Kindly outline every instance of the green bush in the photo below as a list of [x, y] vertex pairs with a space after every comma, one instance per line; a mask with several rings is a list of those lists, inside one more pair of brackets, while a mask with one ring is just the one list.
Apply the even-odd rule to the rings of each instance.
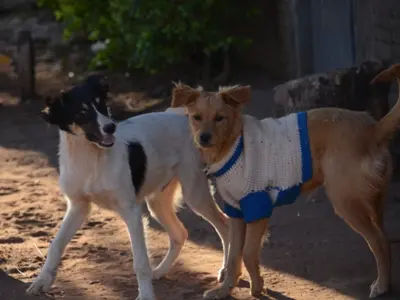
[[249, 5], [243, 1], [221, 0], [60, 0], [39, 0], [40, 4], [51, 8], [58, 20], [63, 21], [66, 25], [64, 34], [67, 39], [77, 32], [84, 32], [91, 41], [106, 41], [106, 48], [100, 51], [94, 59], [91, 65], [102, 65], [112, 68], [139, 68], [151, 73], [157, 72], [168, 66], [185, 62], [191, 54], [202, 54], [209, 56], [220, 50], [241, 50], [252, 41], [238, 36], [232, 28], [244, 26], [249, 19], [258, 13], [255, 9], [248, 9]]

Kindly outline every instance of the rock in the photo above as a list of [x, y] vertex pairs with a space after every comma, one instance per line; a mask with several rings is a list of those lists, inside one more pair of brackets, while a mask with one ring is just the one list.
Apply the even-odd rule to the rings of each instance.
[[26, 241], [21, 237], [9, 237], [5, 238], [1, 238], [0, 240], [0, 244], [18, 244], [23, 243]]
[[[33, 42], [42, 43], [53, 46], [65, 43], [64, 42], [63, 37], [63, 25], [51, 19], [50, 16], [46, 19], [38, 15], [27, 16], [16, 13], [13, 13], [6, 15], [0, 19], [0, 40], [13, 44], [15, 44], [17, 40], [19, 32], [26, 30], [31, 31]], [[52, 14], [49, 11], [48, 14]]]
[[245, 112], [257, 118], [261, 119], [267, 117], [278, 117], [277, 112], [278, 106], [273, 100], [273, 94], [271, 90], [265, 91], [266, 90], [252, 89], [252, 98], [250, 102], [245, 106]]
[[150, 91], [149, 96], [152, 98], [165, 98], [167, 96], [168, 92], [168, 87], [164, 85], [158, 85]]
[[289, 81], [274, 88], [274, 102], [280, 105], [285, 113], [310, 109], [318, 107], [337, 107], [361, 111], [367, 110], [378, 120], [389, 111], [389, 106], [388, 99], [391, 83], [382, 83], [371, 85], [370, 82], [376, 75], [387, 67], [385, 63], [374, 61], [365, 61], [359, 65], [349, 68], [336, 70], [322, 74], [316, 74]]

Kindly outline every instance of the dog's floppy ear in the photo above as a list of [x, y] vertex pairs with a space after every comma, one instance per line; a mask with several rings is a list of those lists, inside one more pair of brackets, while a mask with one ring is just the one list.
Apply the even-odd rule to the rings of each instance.
[[251, 98], [251, 86], [244, 86], [237, 85], [233, 86], [225, 87], [220, 87], [218, 93], [221, 97], [225, 103], [233, 107], [235, 107], [246, 104], [246, 103], [250, 102]]
[[200, 91], [189, 86], [179, 82], [180, 83], [175, 83], [175, 86], [172, 91], [172, 100], [171, 107], [175, 108], [176, 107], [180, 107], [188, 105], [190, 103], [195, 101], [200, 95]]

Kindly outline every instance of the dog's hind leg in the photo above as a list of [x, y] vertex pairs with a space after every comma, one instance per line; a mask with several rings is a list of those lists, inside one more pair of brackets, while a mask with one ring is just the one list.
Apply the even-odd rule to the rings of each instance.
[[370, 214], [366, 211], [364, 207], [354, 207], [354, 209], [347, 210], [343, 212], [338, 212], [349, 225], [354, 230], [364, 237], [374, 255], [377, 264], [378, 276], [376, 280], [372, 283], [370, 291], [370, 298], [374, 298], [383, 294], [389, 290], [390, 278], [390, 268], [391, 262], [390, 245], [380, 225], [376, 221], [378, 217]]
[[175, 197], [175, 193], [180, 183], [174, 178], [166, 187], [163, 191], [159, 193], [154, 197], [147, 201], [148, 208], [153, 217], [160, 223], [167, 232], [170, 240], [170, 244], [168, 252], [162, 261], [157, 267], [153, 269], [153, 278], [158, 279], [164, 276], [169, 271], [179, 254], [188, 236], [188, 232], [184, 226], [176, 216], [174, 199]]
[[323, 164], [324, 180], [327, 195], [331, 201], [336, 213], [343, 218], [350, 227], [364, 238], [373, 254], [377, 265], [377, 278], [371, 285], [369, 298], [374, 298], [383, 294], [389, 291], [391, 271], [391, 261], [390, 244], [384, 233], [383, 224], [383, 210], [385, 197], [392, 171], [391, 159], [389, 153], [385, 148], [378, 152], [371, 152], [367, 155], [363, 157], [355, 155], [348, 151], [350, 155], [341, 159], [332, 159], [333, 155], [327, 157]]
[[350, 198], [344, 198], [339, 201], [335, 201], [336, 193], [333, 193], [328, 187], [327, 192], [333, 203], [336, 213], [343, 218], [350, 227], [361, 235], [365, 239], [374, 255], [376, 262], [378, 274], [377, 279], [372, 283], [370, 291], [370, 298], [374, 298], [388, 292], [390, 281], [391, 260], [390, 245], [383, 231], [382, 224], [382, 212], [378, 209], [374, 208], [374, 203], [381, 202], [381, 199], [362, 199], [362, 194], [355, 199], [355, 194]]
[[51, 286], [55, 279], [58, 267], [61, 261], [61, 258], [65, 248], [77, 231], [82, 225], [90, 210], [90, 204], [86, 199], [82, 199], [77, 202], [75, 198], [74, 202], [68, 201], [68, 209], [60, 228], [50, 246], [45, 263], [40, 273], [27, 290], [27, 294], [37, 294], [41, 292], [47, 292], [50, 290]]

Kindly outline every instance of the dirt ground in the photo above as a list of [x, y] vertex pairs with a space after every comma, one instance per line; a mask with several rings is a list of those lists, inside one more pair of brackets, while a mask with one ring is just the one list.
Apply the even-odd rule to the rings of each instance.
[[[51, 298], [73, 300], [105, 299], [110, 300], [135, 299], [137, 295], [137, 282], [132, 270], [132, 260], [127, 232], [121, 220], [113, 213], [94, 208], [92, 215], [67, 248], [53, 290], [44, 298], [26, 296], [23, 292], [42, 266], [49, 243], [58, 229], [66, 208], [57, 183], [57, 149], [58, 137], [56, 129], [48, 127], [37, 115], [39, 107], [37, 103], [17, 104], [15, 91], [0, 77], [2, 89], [0, 93], [0, 184], [0, 257], [0, 277], [0, 300], [27, 300]], [[262, 272], [268, 292], [262, 299], [288, 300], [293, 299], [367, 299], [370, 284], [375, 278], [376, 270], [373, 257], [364, 241], [337, 217], [329, 203], [322, 195], [311, 201], [300, 200], [294, 205], [276, 210], [271, 222], [269, 243], [265, 243], [262, 254]], [[203, 291], [216, 285], [216, 275], [221, 263], [222, 254], [219, 240], [209, 224], [197, 217], [186, 207], [178, 213], [190, 232], [189, 239], [168, 278], [154, 281], [157, 296], [163, 300], [201, 300]], [[387, 234], [394, 240], [392, 245], [393, 259], [393, 285], [396, 291], [389, 299], [400, 299], [400, 183], [394, 183], [389, 194], [386, 215]], [[168, 246], [167, 236], [155, 221], [149, 220], [147, 231], [148, 247], [154, 264], [160, 261]], [[231, 299], [250, 299], [247, 277], [243, 280]], [[41, 89], [55, 88], [61, 82], [49, 77]]]

